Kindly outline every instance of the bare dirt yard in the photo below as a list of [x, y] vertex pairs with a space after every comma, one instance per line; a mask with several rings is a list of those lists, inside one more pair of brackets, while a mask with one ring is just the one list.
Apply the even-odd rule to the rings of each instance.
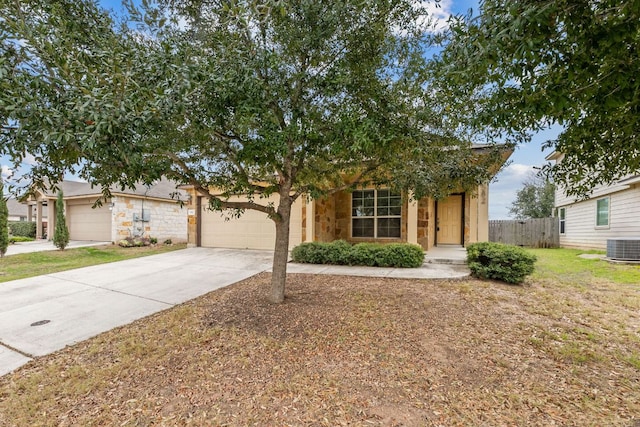
[[34, 361], [0, 380], [0, 426], [107, 426], [195, 425], [240, 426], [640, 426], [640, 286], [580, 274], [557, 280], [552, 270], [538, 272], [521, 287], [475, 280], [439, 281], [364, 278], [333, 276], [289, 275], [286, 303], [274, 306], [266, 302], [270, 276], [265, 273]]

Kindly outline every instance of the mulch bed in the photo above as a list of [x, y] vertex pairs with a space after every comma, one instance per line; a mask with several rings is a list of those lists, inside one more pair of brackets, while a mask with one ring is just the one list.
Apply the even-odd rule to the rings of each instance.
[[633, 363], [633, 355], [640, 354], [640, 319], [632, 306], [610, 310], [608, 292], [596, 290], [586, 294], [532, 284], [517, 287], [473, 280], [435, 281], [304, 275], [289, 275], [286, 301], [279, 306], [267, 303], [270, 275], [262, 274], [35, 361], [10, 375], [0, 378], [0, 425], [98, 425], [361, 426], [640, 426], [640, 371]]

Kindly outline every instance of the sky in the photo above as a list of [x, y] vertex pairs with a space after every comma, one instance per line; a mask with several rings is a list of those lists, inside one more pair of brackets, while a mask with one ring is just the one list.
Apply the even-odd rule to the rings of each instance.
[[[545, 162], [544, 157], [550, 154], [551, 150], [542, 151], [542, 144], [547, 140], [555, 138], [560, 130], [559, 126], [534, 135], [530, 143], [516, 148], [510, 159], [510, 163], [498, 174], [490, 185], [489, 196], [489, 219], [509, 219], [509, 208], [515, 199], [517, 191], [522, 187], [523, 183], [535, 168], [542, 166]], [[478, 1], [472, 0], [440, 0], [439, 7], [435, 7], [435, 1], [426, 2], [428, 6], [433, 12], [434, 18], [440, 21], [440, 27], [445, 26], [447, 18], [452, 14], [465, 14], [471, 9], [475, 15], [479, 10]], [[100, 4], [107, 9], [118, 10], [122, 9], [121, 0], [100, 0]], [[6, 176], [9, 172], [5, 159], [2, 159], [2, 177]], [[137, 4], [138, 0], [134, 0]]]

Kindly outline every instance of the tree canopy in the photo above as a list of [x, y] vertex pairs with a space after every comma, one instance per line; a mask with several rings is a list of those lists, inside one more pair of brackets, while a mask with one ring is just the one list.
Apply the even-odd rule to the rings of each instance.
[[546, 166], [556, 182], [566, 188], [569, 194], [581, 195], [597, 185], [611, 183], [622, 176], [640, 173], [640, 82], [637, 76], [640, 68], [640, 3], [634, 0], [573, 1], [569, 0], [483, 0], [479, 16], [460, 16], [454, 19], [446, 39], [446, 47], [437, 60], [441, 96], [447, 98], [460, 123], [490, 136], [525, 142], [529, 132], [534, 132], [555, 123], [561, 124], [565, 129], [555, 141], [547, 144], [566, 155], [561, 163]]
[[509, 210], [510, 215], [516, 219], [543, 218], [552, 216], [555, 200], [555, 185], [549, 180], [539, 174], [532, 173], [525, 181], [522, 188], [516, 193], [516, 199], [512, 204]]
[[[19, 162], [29, 153], [38, 161], [28, 178], [36, 183], [55, 182], [68, 170], [107, 190], [112, 183], [130, 187], [139, 182], [149, 183], [163, 176], [194, 187], [214, 209], [259, 210], [274, 221], [276, 229], [272, 300], [283, 300], [291, 204], [300, 196], [317, 197], [364, 184], [385, 185], [440, 197], [455, 189], [472, 189], [492, 175], [499, 149], [477, 156], [469, 140], [457, 138], [440, 112], [439, 101], [428, 89], [430, 77], [425, 57], [428, 40], [423, 24], [426, 12], [411, 0], [329, 1], [234, 0], [147, 2], [138, 10], [129, 3], [129, 14], [121, 23], [90, 0], [6, 0], [0, 7], [0, 32], [4, 69], [12, 71], [11, 88], [0, 96], [4, 124], [16, 124], [2, 133], [2, 153]], [[248, 202], [231, 202], [230, 195], [248, 195]], [[279, 205], [268, 204], [263, 198], [277, 193]]]

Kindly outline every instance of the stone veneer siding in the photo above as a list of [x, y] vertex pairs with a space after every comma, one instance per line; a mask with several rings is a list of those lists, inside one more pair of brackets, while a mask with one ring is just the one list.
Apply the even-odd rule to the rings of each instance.
[[325, 198], [315, 200], [315, 220], [314, 241], [327, 242], [335, 240], [335, 196], [330, 196]]
[[114, 204], [113, 211], [112, 234], [116, 241], [134, 234], [140, 235], [140, 231], [144, 237], [155, 237], [161, 242], [166, 239], [171, 239], [175, 242], [187, 241], [187, 206], [181, 207], [176, 201], [153, 199], [144, 199], [144, 206], [144, 210], [150, 214], [150, 222], [134, 221], [134, 213], [141, 217], [143, 204], [143, 199], [124, 196], [115, 196], [112, 200]]
[[435, 204], [433, 200], [429, 198], [423, 198], [418, 201], [417, 226], [417, 240], [419, 245], [423, 247], [423, 249], [427, 250], [433, 247], [435, 239]]
[[407, 201], [403, 201], [401, 221], [401, 238], [383, 238], [379, 239], [365, 238], [353, 238], [351, 235], [351, 200], [352, 194], [349, 192], [338, 192], [332, 196], [322, 199], [316, 200], [315, 213], [315, 234], [314, 238], [316, 241], [329, 242], [335, 240], [345, 240], [353, 243], [364, 242], [377, 242], [382, 243], [403, 242], [407, 242], [407, 213], [408, 205]]
[[307, 205], [303, 204], [302, 208], [301, 217], [301, 221], [302, 235], [301, 233], [302, 238], [302, 242], [306, 241], [307, 221]]

